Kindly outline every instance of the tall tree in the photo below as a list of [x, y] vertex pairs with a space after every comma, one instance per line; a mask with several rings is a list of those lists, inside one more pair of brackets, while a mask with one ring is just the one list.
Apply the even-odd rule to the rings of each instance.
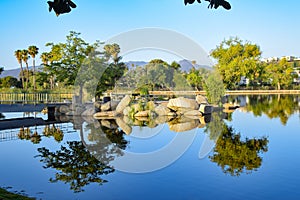
[[[251, 44], [250, 42], [244, 42], [237, 37], [235, 38], [230, 38], [229, 40], [225, 40], [211, 52], [211, 56], [219, 62], [216, 66], [220, 73], [223, 78], [223, 81], [227, 89], [234, 89], [241, 79], [242, 75], [248, 78], [253, 79], [259, 76], [259, 71], [257, 65], [259, 64], [261, 53], [259, 46], [255, 44]], [[255, 73], [255, 76], [251, 76]]]
[[26, 73], [27, 71], [26, 76], [26, 84], [25, 88], [26, 90], [28, 89], [29, 79], [29, 74], [28, 59], [30, 58], [28, 50], [25, 49], [21, 51], [22, 53], [22, 59], [26, 66]]
[[29, 46], [28, 48], [28, 52], [31, 57], [32, 57], [33, 61], [33, 82], [34, 90], [36, 90], [36, 80], [35, 65], [35, 59], [36, 55], [40, 52], [38, 52], [39, 48], [35, 46]]
[[107, 57], [112, 59], [114, 63], [114, 64], [118, 64], [121, 59], [122, 59], [119, 55], [120, 51], [120, 47], [119, 45], [114, 43], [115, 44], [108, 44], [104, 46], [105, 53]]
[[292, 84], [293, 80], [292, 71], [293, 73], [293, 68], [291, 64], [286, 61], [288, 60], [284, 59], [282, 59], [278, 62], [273, 62], [268, 65], [266, 71], [267, 71], [269, 75], [269, 79], [271, 80], [272, 85], [277, 86], [278, 91], [279, 90], [283, 87], [287, 88]]
[[15, 56], [20, 66], [21, 74], [22, 87], [24, 90], [24, 73], [22, 65], [22, 51], [20, 50], [16, 50], [15, 52]]

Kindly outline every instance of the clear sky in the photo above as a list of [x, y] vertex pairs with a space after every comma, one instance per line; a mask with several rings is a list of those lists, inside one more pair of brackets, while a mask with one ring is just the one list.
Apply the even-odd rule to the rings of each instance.
[[[259, 45], [263, 52], [263, 57], [291, 55], [300, 56], [300, 29], [299, 25], [300, 11], [300, 0], [294, 0], [285, 1], [273, 0], [228, 0], [232, 6], [232, 11], [227, 11], [221, 8], [216, 10], [207, 9], [208, 1], [184, 7], [183, 0], [74, 0], [78, 7], [70, 13], [56, 17], [53, 12], [48, 12], [47, 0], [0, 0], [0, 12], [1, 16], [0, 25], [0, 65], [8, 69], [17, 68], [18, 64], [14, 56], [14, 51], [18, 49], [25, 49], [32, 44], [39, 47], [41, 52], [49, 50], [44, 46], [48, 42], [64, 42], [70, 30], [80, 32], [83, 39], [91, 43], [97, 40], [104, 41], [117, 34], [139, 28], [150, 27], [163, 28], [176, 31], [189, 37], [198, 43], [208, 52], [214, 48], [225, 38], [236, 35], [242, 39], [250, 41]], [[41, 64], [38, 59], [37, 64]]]

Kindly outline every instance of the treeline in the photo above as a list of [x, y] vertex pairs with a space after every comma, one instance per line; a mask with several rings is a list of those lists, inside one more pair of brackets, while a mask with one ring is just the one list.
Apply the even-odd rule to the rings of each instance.
[[[10, 77], [5, 77], [0, 80], [0, 87], [5, 88], [13, 87], [20, 88], [24, 91], [49, 90], [78, 87], [80, 94], [84, 90], [91, 94], [99, 95], [108, 90], [114, 89], [115, 85], [121, 88], [128, 88], [146, 92], [150, 90], [207, 90], [211, 96], [226, 89], [291, 89], [296, 88], [292, 81], [299, 76], [295, 71], [300, 65], [296, 62], [289, 62], [285, 59], [268, 63], [262, 62], [261, 57], [262, 53], [258, 45], [243, 41], [238, 38], [230, 38], [224, 41], [213, 50], [211, 52], [211, 56], [218, 62], [212, 70], [192, 68], [189, 72], [181, 71], [181, 66], [175, 62], [170, 64], [162, 60], [158, 59], [152, 60], [145, 67], [137, 66], [133, 66], [129, 69], [121, 60], [120, 53], [120, 48], [118, 44], [104, 44], [100, 41], [90, 44], [83, 40], [77, 32], [72, 31], [66, 37], [66, 41], [61, 43], [47, 43], [46, 45], [50, 50], [41, 54], [42, 68], [35, 70], [35, 59], [39, 52], [39, 48], [35, 46], [31, 46], [27, 49], [14, 51], [17, 60], [20, 65], [20, 80]], [[32, 59], [33, 68], [29, 70], [28, 63]], [[191, 64], [196, 66], [196, 62]]]

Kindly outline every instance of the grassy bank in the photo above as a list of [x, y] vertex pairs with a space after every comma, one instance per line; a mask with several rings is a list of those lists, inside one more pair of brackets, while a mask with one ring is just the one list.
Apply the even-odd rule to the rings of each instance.
[[0, 200], [32, 200], [36, 198], [31, 198], [27, 197], [17, 194], [9, 192], [4, 189], [0, 188]]

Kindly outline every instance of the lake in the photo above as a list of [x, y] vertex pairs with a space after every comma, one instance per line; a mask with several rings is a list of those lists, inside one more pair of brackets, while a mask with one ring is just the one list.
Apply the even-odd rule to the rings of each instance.
[[[268, 96], [231, 96], [227, 98], [231, 104], [239, 106], [240, 108], [223, 112], [215, 112], [210, 116], [199, 119], [172, 119], [157, 119], [153, 121], [131, 121], [125, 118], [120, 122], [110, 119], [96, 121], [91, 119], [75, 118], [60, 124], [5, 130], [0, 131], [0, 186], [10, 191], [16, 192], [40, 199], [222, 199], [298, 199], [300, 195], [300, 147], [300, 97], [296, 95], [270, 95]], [[3, 113], [5, 119], [28, 116], [46, 118], [43, 114], [33, 114]], [[130, 134], [123, 131], [124, 127], [130, 128]], [[121, 128], [117, 125], [124, 122]]]

